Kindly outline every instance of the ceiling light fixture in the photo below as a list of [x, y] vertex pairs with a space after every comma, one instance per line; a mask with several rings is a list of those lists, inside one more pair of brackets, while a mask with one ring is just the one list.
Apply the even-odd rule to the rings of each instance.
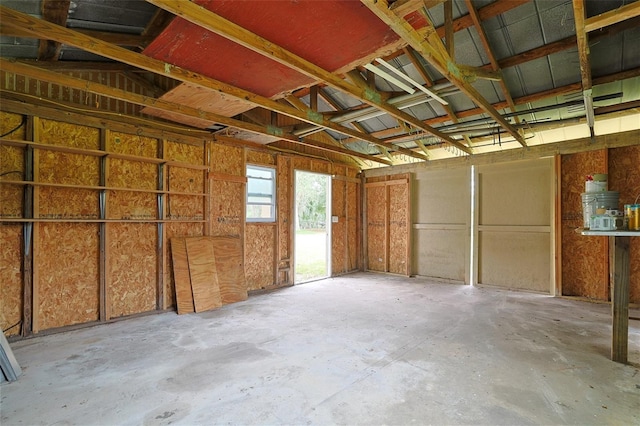
[[387, 69], [405, 80], [437, 101], [443, 105], [448, 105], [448, 102], [442, 98], [426, 88], [411, 78], [407, 75], [396, 68], [381, 58], [377, 58], [376, 61]]
[[378, 68], [372, 64], [367, 64], [363, 67], [389, 82], [394, 84], [404, 90], [410, 94], [416, 93], [413, 88], [402, 82], [388, 73]]

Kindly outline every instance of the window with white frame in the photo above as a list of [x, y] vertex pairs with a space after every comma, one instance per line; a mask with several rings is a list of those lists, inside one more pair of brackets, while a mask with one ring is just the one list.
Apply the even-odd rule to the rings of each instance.
[[275, 183], [275, 169], [266, 167], [247, 165], [246, 169], [247, 179], [246, 204], [246, 220], [252, 222], [271, 222], [275, 221], [276, 204]]

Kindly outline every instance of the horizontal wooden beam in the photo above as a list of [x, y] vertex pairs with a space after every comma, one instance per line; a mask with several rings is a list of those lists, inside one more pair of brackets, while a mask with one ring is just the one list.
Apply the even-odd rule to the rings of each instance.
[[545, 157], [614, 148], [618, 148], [637, 145], [640, 138], [640, 128], [632, 131], [596, 136], [594, 141], [591, 137], [580, 138], [568, 141], [530, 146], [526, 148], [521, 147], [503, 151], [477, 154], [470, 157], [460, 157], [435, 160], [426, 163], [397, 165], [392, 167], [365, 170], [365, 177], [376, 177], [429, 170], [442, 169], [449, 169], [459, 167], [467, 167], [471, 165], [480, 165], [531, 159], [537, 159]]
[[153, 98], [85, 80], [57, 73], [20, 63], [0, 58], [0, 68], [6, 71], [75, 89], [128, 102], [177, 114], [211, 121], [211, 124], [215, 123], [240, 129], [257, 134], [272, 136], [298, 143], [307, 145], [333, 152], [363, 158], [367, 160], [380, 162], [387, 165], [392, 165], [388, 161], [379, 159], [376, 157], [352, 151], [345, 148], [338, 147], [307, 139], [301, 142], [298, 137], [271, 126], [261, 126], [245, 122], [210, 112], [204, 111], [184, 105]]
[[585, 19], [584, 28], [586, 32], [591, 32], [616, 23], [635, 17], [640, 16], [640, 2], [636, 1], [604, 13]]

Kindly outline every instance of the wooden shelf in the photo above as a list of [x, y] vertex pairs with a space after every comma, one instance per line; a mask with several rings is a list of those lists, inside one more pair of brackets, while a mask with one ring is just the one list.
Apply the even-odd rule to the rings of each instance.
[[80, 223], [206, 223], [206, 220], [188, 219], [166, 219], [162, 220], [156, 219], [92, 219], [52, 218], [35, 218], [31, 219], [21, 218], [6, 218], [0, 217], [0, 223]]
[[618, 231], [619, 230], [613, 231], [598, 231], [584, 230], [580, 233], [585, 236], [625, 236], [640, 237], [640, 231], [626, 231], [622, 230]]
[[120, 187], [102, 186], [80, 185], [42, 182], [7, 180], [0, 180], [0, 185], [4, 184], [17, 185], [29, 185], [45, 187], [76, 189], [83, 189], [100, 191], [104, 190], [113, 191], [132, 192], [147, 193], [172, 195], [191, 196], [208, 197], [208, 194], [204, 193], [197, 193], [174, 191], [155, 190], [134, 188]]
[[209, 166], [199, 165], [150, 157], [137, 156], [106, 151], [71, 147], [57, 145], [37, 143], [33, 142], [4, 139], [0, 139], [0, 146], [25, 147], [30, 146], [36, 149], [59, 152], [96, 157], [105, 157], [130, 161], [157, 164], [164, 164], [168, 166], [192, 169], [197, 170], [208, 170]]

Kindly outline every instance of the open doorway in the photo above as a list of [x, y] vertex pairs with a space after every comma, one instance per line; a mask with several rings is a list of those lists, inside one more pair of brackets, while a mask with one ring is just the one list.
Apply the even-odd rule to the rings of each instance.
[[331, 176], [327, 175], [302, 171], [295, 171], [295, 235], [294, 246], [295, 250], [294, 269], [294, 284], [300, 283], [328, 277], [331, 269], [330, 255], [331, 239], [331, 196]]

